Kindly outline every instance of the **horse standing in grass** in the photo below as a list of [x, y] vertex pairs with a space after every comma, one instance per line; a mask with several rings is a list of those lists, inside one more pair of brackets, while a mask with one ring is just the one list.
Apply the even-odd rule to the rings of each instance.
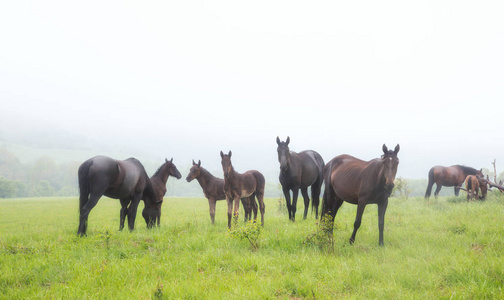
[[[163, 202], [163, 198], [167, 191], [166, 184], [169, 176], [173, 176], [177, 179], [181, 179], [181, 175], [177, 168], [173, 162], [173, 157], [169, 162], [166, 158], [164, 164], [160, 167], [150, 179], [153, 188], [156, 196], [157, 205], [160, 206], [155, 211], [156, 216], [154, 221], [157, 222], [158, 228], [160, 225], [161, 207]], [[150, 214], [144, 210], [142, 214], [147, 223], [148, 222]], [[155, 224], [151, 224], [148, 223], [148, 228]]]
[[442, 187], [443, 186], [453, 186], [455, 195], [458, 196], [459, 194], [459, 189], [462, 185], [468, 175], [477, 175], [482, 177], [483, 175], [481, 171], [470, 167], [459, 165], [454, 165], [449, 167], [439, 166], [435, 166], [431, 168], [428, 174], [428, 184], [425, 195], [427, 199], [430, 197], [433, 185], [436, 184], [436, 189], [434, 193], [436, 199]]
[[[482, 177], [475, 175], [468, 175], [465, 180], [465, 183], [467, 195], [467, 201], [468, 201], [476, 199], [484, 200], [486, 196], [487, 192], [487, 181]], [[481, 196], [477, 195], [481, 190]]]
[[147, 225], [152, 224], [159, 213], [159, 204], [154, 190], [143, 166], [136, 158], [130, 158], [126, 160], [117, 160], [103, 156], [96, 156], [84, 162], [78, 169], [78, 175], [80, 194], [79, 203], [80, 215], [78, 233], [80, 236], [86, 235], [88, 217], [91, 210], [97, 203], [102, 195], [116, 199], [120, 199], [121, 204], [120, 217], [120, 231], [124, 226], [124, 221], [126, 214], [128, 217], [128, 225], [130, 230], [133, 230], [136, 216], [137, 208], [141, 199], [145, 200], [144, 216], [147, 217]]
[[[279, 178], [285, 198], [290, 220], [295, 221], [298, 194], [300, 188], [303, 197], [305, 206], [303, 218], [306, 219], [310, 200], [307, 190], [311, 185], [312, 208], [315, 212], [315, 217], [318, 218], [318, 213], [319, 199], [321, 190], [321, 186], [323, 182], [323, 174], [324, 162], [321, 156], [316, 151], [308, 150], [297, 153], [289, 150], [290, 137], [287, 137], [286, 142], [281, 142], [278, 136], [276, 140], [277, 144], [278, 160], [280, 164], [280, 173]], [[292, 205], [290, 194], [292, 189]]]
[[350, 244], [354, 243], [357, 231], [361, 224], [362, 215], [367, 204], [373, 203], [378, 205], [379, 241], [379, 245], [383, 245], [384, 218], [388, 203], [388, 199], [394, 187], [394, 182], [399, 162], [397, 155], [400, 148], [398, 144], [392, 152], [383, 144], [383, 154], [381, 158], [374, 159], [366, 162], [349, 155], [341, 155], [334, 158], [326, 164], [324, 171], [325, 193], [324, 191], [321, 217], [326, 214], [330, 214], [332, 218], [330, 233], [331, 235], [335, 215], [344, 201], [357, 205], [357, 213], [354, 225], [354, 229], [350, 240]]
[[[201, 167], [201, 160], [197, 163], [193, 160], [192, 162], [193, 164], [186, 179], [189, 183], [194, 179], [196, 179], [202, 188], [205, 196], [208, 200], [209, 205], [209, 209], [212, 225], [215, 221], [215, 215], [216, 203], [217, 201], [226, 199], [226, 196], [224, 192], [224, 179], [218, 178], [214, 176], [208, 171], [205, 168]], [[253, 209], [257, 215], [257, 205], [254, 199], [242, 198], [241, 200], [244, 207], [245, 217], [245, 221], [250, 220]]]
[[[226, 156], [222, 151], [220, 152], [221, 158], [221, 162], [224, 174], [224, 192], [226, 196], [226, 200], [228, 205], [228, 228], [231, 228], [231, 220], [233, 215], [238, 219], [239, 205], [240, 198], [249, 198], [250, 202], [255, 202], [254, 197], [257, 197], [259, 204], [259, 208], [261, 215], [261, 225], [264, 225], [264, 212], [265, 214], [264, 196], [265, 178], [259, 171], [251, 170], [241, 174], [235, 171], [231, 162], [231, 158], [232, 152], [230, 151]], [[254, 220], [257, 216], [257, 209], [254, 212]]]

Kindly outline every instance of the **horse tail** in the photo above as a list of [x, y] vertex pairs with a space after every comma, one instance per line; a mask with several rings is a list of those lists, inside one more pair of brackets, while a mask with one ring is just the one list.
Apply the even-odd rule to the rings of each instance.
[[[324, 181], [324, 168], [325, 164], [323, 159], [318, 153], [314, 153], [316, 154], [314, 155], [318, 170], [318, 175], [316, 183], [315, 182], [316, 187], [314, 190], [313, 185], [311, 189], [312, 195], [312, 213], [315, 208], [318, 210], [318, 207], [320, 203], [319, 197], [320, 199], [321, 188]], [[318, 211], [317, 212], [318, 215]]]
[[329, 209], [328, 205], [329, 197], [328, 193], [330, 192], [329, 190], [331, 186], [331, 177], [330, 179], [333, 161], [332, 159], [331, 161], [324, 166], [323, 171], [323, 175], [324, 185], [325, 185], [322, 199], [321, 220], [323, 216], [323, 215], [327, 213], [328, 213]]
[[432, 189], [434, 182], [434, 168], [431, 168], [428, 174], [428, 183], [425, 195], [425, 198], [429, 198], [431, 194]]
[[78, 178], [80, 195], [79, 200], [79, 214], [88, 201], [89, 197], [90, 189], [88, 178], [89, 171], [91, 166], [94, 162], [92, 160], [88, 160], [81, 164], [81, 165], [78, 170]]

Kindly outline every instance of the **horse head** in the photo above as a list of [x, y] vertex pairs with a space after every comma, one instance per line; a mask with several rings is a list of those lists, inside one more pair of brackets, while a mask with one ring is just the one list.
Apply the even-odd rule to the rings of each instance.
[[277, 148], [278, 156], [278, 160], [280, 164], [281, 173], [282, 172], [286, 172], [288, 169], [290, 158], [290, 151], [288, 146], [290, 142], [290, 137], [288, 136], [285, 142], [281, 142], [278, 136], [276, 140], [278, 146]]
[[400, 149], [399, 143], [393, 151], [388, 149], [385, 144], [384, 144], [382, 149], [384, 153], [382, 156], [383, 166], [383, 175], [385, 178], [385, 188], [391, 192], [394, 186], [394, 182], [399, 162], [397, 155]]
[[173, 157], [169, 162], [165, 157], [165, 164], [164, 164], [168, 169], [168, 174], [171, 176], [175, 177], [176, 179], [180, 179], [182, 176], [178, 169], [177, 168], [173, 163]]
[[193, 165], [190, 169], [188, 176], [186, 178], [187, 182], [191, 182], [194, 179], [199, 177], [200, 175], [201, 167], [200, 169], [201, 163], [200, 159], [197, 164], [196, 164], [194, 160], [192, 161]]
[[233, 168], [231, 161], [231, 157], [232, 153], [230, 150], [229, 153], [227, 155], [225, 154], [221, 151], [220, 153], [221, 157], [221, 163], [223, 168], [224, 176], [226, 177], [233, 169]]

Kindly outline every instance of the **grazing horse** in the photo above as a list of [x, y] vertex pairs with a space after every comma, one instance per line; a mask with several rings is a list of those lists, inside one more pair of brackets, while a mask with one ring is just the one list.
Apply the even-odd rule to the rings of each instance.
[[[289, 150], [290, 137], [287, 137], [286, 142], [281, 142], [278, 136], [276, 140], [277, 144], [278, 160], [280, 164], [280, 173], [279, 178], [285, 198], [290, 220], [295, 221], [298, 194], [300, 188], [303, 197], [305, 206], [303, 219], [306, 219], [310, 200], [307, 190], [311, 185], [312, 207], [315, 211], [315, 215], [318, 220], [318, 210], [321, 187], [323, 180], [323, 174], [324, 162], [320, 154], [312, 150], [308, 150], [297, 153]], [[292, 206], [291, 201], [290, 192], [292, 189]]]
[[433, 185], [436, 183], [436, 189], [434, 193], [436, 199], [442, 187], [443, 186], [453, 186], [455, 195], [458, 196], [459, 194], [459, 189], [468, 175], [476, 175], [483, 176], [481, 170], [477, 170], [473, 168], [465, 166], [459, 165], [454, 165], [449, 167], [439, 166], [435, 166], [431, 168], [428, 174], [428, 185], [426, 190], [425, 197], [427, 199], [430, 197]]
[[[468, 175], [465, 180], [465, 183], [467, 195], [467, 201], [468, 201], [476, 199], [484, 200], [487, 194], [487, 182], [483, 177], [476, 175]], [[478, 196], [479, 191], [481, 191], [481, 196]]]
[[479, 189], [479, 181], [476, 175], [468, 175], [465, 180], [465, 183], [467, 195], [467, 201], [473, 200], [478, 197]]
[[[202, 188], [205, 196], [208, 199], [210, 215], [212, 224], [214, 224], [215, 220], [216, 201], [227, 199], [224, 192], [224, 179], [218, 178], [214, 176], [208, 171], [205, 168], [201, 167], [201, 160], [196, 164], [193, 159], [193, 165], [190, 169], [189, 173], [186, 179], [189, 183], [194, 179], [196, 179]], [[245, 221], [251, 219], [252, 208], [254, 210], [257, 215], [257, 205], [253, 198], [251, 201], [249, 198], [242, 198], [241, 200], [244, 207], [245, 217]]]
[[344, 201], [357, 205], [357, 213], [354, 225], [354, 229], [350, 239], [350, 244], [354, 243], [357, 231], [361, 224], [362, 215], [367, 204], [374, 203], [378, 205], [379, 237], [379, 245], [383, 245], [384, 218], [388, 203], [388, 199], [394, 187], [394, 182], [399, 162], [397, 155], [400, 148], [398, 144], [393, 151], [389, 151], [384, 144], [382, 149], [384, 153], [381, 158], [374, 159], [366, 162], [349, 155], [341, 155], [334, 158], [325, 166], [324, 171], [325, 191], [323, 196], [323, 200], [321, 216], [329, 213], [332, 217], [331, 227], [329, 231], [331, 235], [335, 215]]
[[[169, 176], [173, 176], [177, 179], [181, 179], [181, 174], [173, 163], [173, 157], [169, 162], [166, 158], [164, 164], [160, 167], [150, 179], [152, 187], [156, 196], [156, 200], [159, 207], [155, 211], [156, 216], [154, 222], [158, 221], [157, 222], [157, 226], [160, 227], [161, 205], [162, 207], [163, 198], [167, 191], [166, 184]], [[151, 224], [148, 222], [150, 213], [143, 210], [142, 214], [148, 225], [148, 227], [153, 227], [154, 223]], [[120, 216], [123, 216], [122, 212]], [[127, 209], [124, 211], [127, 212]]]
[[[224, 192], [226, 196], [226, 200], [228, 205], [228, 228], [231, 228], [231, 220], [233, 215], [238, 218], [239, 204], [240, 198], [249, 198], [250, 202], [255, 202], [253, 197], [257, 197], [259, 204], [259, 208], [261, 215], [261, 225], [264, 226], [264, 219], [265, 207], [263, 197], [264, 199], [265, 178], [259, 171], [251, 170], [241, 174], [235, 171], [231, 162], [231, 158], [232, 152], [230, 151], [226, 156], [222, 151], [220, 152], [221, 158], [221, 162], [224, 174]], [[257, 209], [254, 213], [254, 219], [257, 219]]]
[[124, 221], [126, 214], [128, 217], [128, 225], [130, 230], [133, 230], [136, 216], [137, 208], [141, 199], [145, 200], [144, 217], [148, 226], [153, 224], [156, 217], [160, 214], [159, 210], [160, 206], [150, 180], [142, 164], [136, 158], [130, 158], [126, 160], [117, 160], [104, 156], [97, 156], [87, 160], [81, 164], [78, 170], [78, 177], [80, 193], [79, 204], [80, 219], [79, 220], [78, 235], [82, 236], [86, 234], [88, 218], [91, 209], [95, 206], [102, 195], [116, 199], [120, 199], [122, 208], [120, 211], [120, 231], [124, 226]]

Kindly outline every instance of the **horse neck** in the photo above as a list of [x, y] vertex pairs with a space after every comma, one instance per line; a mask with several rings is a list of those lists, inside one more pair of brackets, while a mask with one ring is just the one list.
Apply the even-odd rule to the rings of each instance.
[[196, 178], [204, 190], [214, 178], [217, 178], [210, 173], [210, 172], [203, 168], [200, 168], [200, 175]]
[[162, 183], [166, 184], [167, 180], [168, 180], [169, 174], [168, 172], [169, 168], [165, 168], [164, 165], [159, 171], [158, 173], [153, 176], [153, 178], [155, 178], [162, 182]]

